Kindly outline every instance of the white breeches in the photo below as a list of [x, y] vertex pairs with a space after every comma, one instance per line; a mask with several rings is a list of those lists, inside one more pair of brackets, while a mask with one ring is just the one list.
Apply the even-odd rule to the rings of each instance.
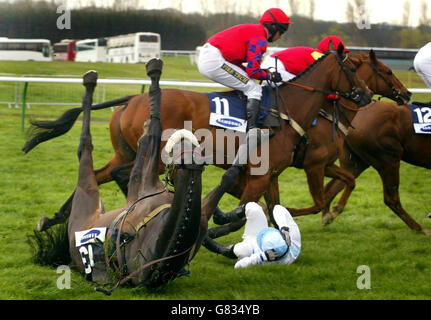
[[243, 237], [243, 241], [234, 245], [234, 252], [236, 256], [240, 259], [247, 257], [254, 253], [260, 251], [259, 247], [257, 243], [257, 236], [261, 230], [268, 227], [268, 222], [262, 208], [258, 204], [254, 202], [250, 202], [245, 206], [246, 222]]
[[248, 74], [241, 68], [225, 60], [219, 49], [207, 43], [201, 49], [198, 60], [198, 68], [201, 74], [214, 81], [230, 88], [242, 91], [249, 99], [254, 99], [261, 100], [262, 94], [262, 88], [257, 82], [249, 78]]
[[420, 76], [429, 88], [431, 88], [431, 42], [430, 42], [420, 49], [415, 57], [414, 62], [414, 67], [419, 76]]

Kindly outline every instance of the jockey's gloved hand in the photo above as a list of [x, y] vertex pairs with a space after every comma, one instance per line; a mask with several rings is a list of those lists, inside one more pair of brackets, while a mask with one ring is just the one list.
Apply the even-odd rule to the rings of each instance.
[[275, 83], [281, 82], [282, 80], [281, 74], [278, 72], [274, 72], [270, 73], [270, 80]]
[[284, 239], [290, 248], [291, 242], [290, 234], [289, 232], [289, 228], [285, 226], [280, 229], [280, 230]]
[[277, 260], [279, 256], [277, 252], [273, 249], [269, 249], [264, 252], [266, 257], [268, 261], [273, 261]]

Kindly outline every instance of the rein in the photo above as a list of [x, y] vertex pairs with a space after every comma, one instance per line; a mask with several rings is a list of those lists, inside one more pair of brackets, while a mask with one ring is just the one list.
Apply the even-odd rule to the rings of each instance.
[[[163, 190], [150, 194], [140, 198], [133, 203], [126, 211], [118, 216], [120, 218], [115, 220], [114, 220], [112, 230], [118, 224], [119, 220], [120, 219], [121, 219], [120, 226], [118, 230], [118, 232], [116, 242], [116, 252], [118, 264], [118, 269], [120, 273], [123, 268], [123, 266], [121, 256], [121, 246], [120, 242], [122, 227], [123, 229], [124, 222], [129, 214], [129, 213], [133, 212], [136, 207], [137, 203], [147, 198], [161, 194], [165, 192], [169, 192], [169, 190], [165, 186]], [[107, 265], [109, 266], [112, 257], [111, 255], [111, 258], [107, 258]]]
[[[387, 79], [382, 72], [378, 70], [376, 66], [374, 64], [367, 60], [363, 60], [363, 62], [367, 63], [374, 72], [375, 73], [376, 85], [376, 91], [378, 91], [378, 78], [380, 77], [385, 83], [392, 91], [392, 95], [386, 95], [386, 97], [392, 99], [392, 98], [397, 99], [402, 98], [402, 92], [394, 86], [392, 82]], [[381, 96], [379, 99], [380, 100]]]
[[170, 259], [183, 255], [190, 251], [191, 251], [194, 246], [193, 244], [192, 246], [180, 253], [166, 257], [161, 258], [154, 260], [151, 261], [143, 265], [138, 269], [133, 272], [124, 278], [118, 281], [114, 287], [108, 290], [102, 288], [96, 287], [95, 290], [96, 291], [104, 293], [106, 295], [110, 296], [113, 291], [120, 286], [124, 284], [132, 278], [137, 276], [141, 271], [150, 266], [157, 263]]
[[[118, 264], [118, 270], [120, 273], [123, 267], [121, 256], [121, 246], [129, 242], [123, 242], [123, 244], [120, 244], [120, 237], [122, 228], [127, 215], [135, 209], [137, 203], [147, 198], [167, 192], [173, 192], [165, 187], [163, 190], [143, 197], [137, 200], [130, 206], [128, 210], [120, 214], [117, 219], [113, 221], [112, 225], [116, 226], [121, 218], [121, 223], [118, 232], [116, 242], [116, 252]], [[153, 260], [143, 265], [138, 269], [121, 279], [116, 283], [114, 287], [108, 290], [98, 287], [95, 288], [95, 291], [101, 292], [109, 296], [115, 289], [124, 284], [132, 278], [135, 277], [146, 268], [157, 263], [180, 256], [187, 253], [189, 251], [191, 251], [194, 246], [194, 243], [191, 247], [177, 254]], [[137, 232], [149, 222], [153, 218], [165, 209], [169, 208], [172, 204], [165, 204], [160, 206], [155, 209], [143, 219], [143, 221], [138, 224], [135, 229]], [[107, 259], [106, 263], [109, 268], [111, 257]]]

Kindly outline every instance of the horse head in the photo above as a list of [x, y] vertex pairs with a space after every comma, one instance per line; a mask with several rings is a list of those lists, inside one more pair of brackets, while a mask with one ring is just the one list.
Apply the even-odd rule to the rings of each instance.
[[401, 82], [394, 74], [391, 69], [377, 58], [375, 51], [371, 49], [368, 54], [361, 52], [358, 54], [350, 54], [350, 60], [359, 64], [358, 73], [359, 78], [363, 79], [374, 92], [395, 101], [400, 105], [407, 104], [410, 100], [412, 94]]
[[330, 40], [329, 47], [330, 53], [334, 55], [338, 63], [338, 68], [333, 68], [337, 75], [332, 76], [332, 80], [331, 89], [339, 93], [339, 96], [355, 103], [358, 107], [362, 107], [370, 103], [373, 93], [367, 86], [363, 80], [360, 80], [357, 74], [357, 65], [349, 59], [347, 54], [344, 51], [344, 47], [341, 42], [336, 50], [334, 44]]
[[[166, 150], [169, 154], [173, 154], [171, 163], [167, 165], [166, 179], [173, 188], [173, 197], [171, 192], [154, 199], [159, 207], [164, 208], [152, 225], [148, 224], [141, 232], [138, 237], [142, 240], [139, 245], [139, 253], [135, 262], [142, 267], [136, 270], [142, 269], [137, 282], [152, 288], [158, 287], [178, 277], [193, 254], [199, 232], [201, 216], [201, 194], [202, 186], [201, 177], [203, 169], [201, 155], [196, 137], [189, 131], [184, 129], [174, 133], [168, 141]], [[146, 217], [151, 217], [152, 213], [148, 213]], [[149, 269], [144, 267], [151, 263]], [[161, 202], [166, 202], [160, 205]]]

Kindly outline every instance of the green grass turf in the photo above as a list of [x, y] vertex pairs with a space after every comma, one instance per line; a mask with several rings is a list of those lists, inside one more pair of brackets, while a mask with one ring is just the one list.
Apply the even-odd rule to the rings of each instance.
[[[266, 266], [235, 270], [233, 261], [202, 248], [190, 265], [191, 277], [182, 277], [157, 290], [124, 287], [118, 288], [110, 298], [94, 291], [95, 286], [73, 270], [71, 277], [71, 289], [58, 290], [56, 283], [59, 275], [54, 268], [32, 264], [30, 249], [26, 242], [26, 236], [31, 234], [41, 216], [53, 214], [69, 196], [76, 185], [78, 163], [76, 154], [81, 126], [80, 121], [64, 136], [42, 144], [25, 156], [20, 150], [26, 139], [20, 128], [21, 110], [1, 105], [0, 110], [0, 168], [0, 299], [209, 299], [253, 299], [258, 300], [281, 299], [431, 299], [431, 238], [410, 230], [401, 220], [384, 205], [380, 179], [375, 170], [369, 168], [358, 178], [356, 187], [343, 214], [330, 226], [321, 227], [320, 216], [296, 217], [302, 236], [302, 251], [297, 261], [289, 266]], [[414, 220], [431, 230], [431, 220], [425, 216], [431, 211], [428, 201], [429, 171], [403, 163], [401, 167], [401, 201]], [[105, 70], [107, 76], [120, 76], [139, 77], [146, 73], [143, 65], [96, 65], [65, 63], [40, 64], [35, 62], [26, 64], [0, 62], [0, 71], [15, 73], [41, 73], [46, 70], [53, 74], [82, 74], [89, 69]], [[279, 177], [281, 204], [290, 207], [307, 207], [312, 204], [304, 172], [290, 167]], [[110, 159], [112, 153], [107, 123], [93, 122], [91, 129], [93, 135], [95, 168], [100, 168]], [[195, 66], [191, 66], [187, 59], [168, 58], [165, 64], [163, 78], [175, 78], [185, 80], [200, 79]], [[125, 199], [113, 182], [100, 186], [101, 194], [107, 210], [123, 206]], [[203, 195], [207, 194], [220, 180], [223, 170], [207, 166], [203, 176]], [[57, 117], [64, 110], [56, 108], [32, 107], [27, 114], [41, 119]], [[357, 289], [357, 280], [362, 275], [356, 272], [361, 264], [370, 267], [371, 289]], [[220, 206], [223, 210], [233, 209], [239, 201], [228, 195], [222, 199]], [[220, 239], [225, 244], [241, 241], [242, 230]], [[105, 110], [92, 113], [96, 120], [109, 120], [110, 110]], [[79, 99], [84, 91], [82, 86], [78, 91]], [[50, 90], [43, 93], [49, 98]]]

